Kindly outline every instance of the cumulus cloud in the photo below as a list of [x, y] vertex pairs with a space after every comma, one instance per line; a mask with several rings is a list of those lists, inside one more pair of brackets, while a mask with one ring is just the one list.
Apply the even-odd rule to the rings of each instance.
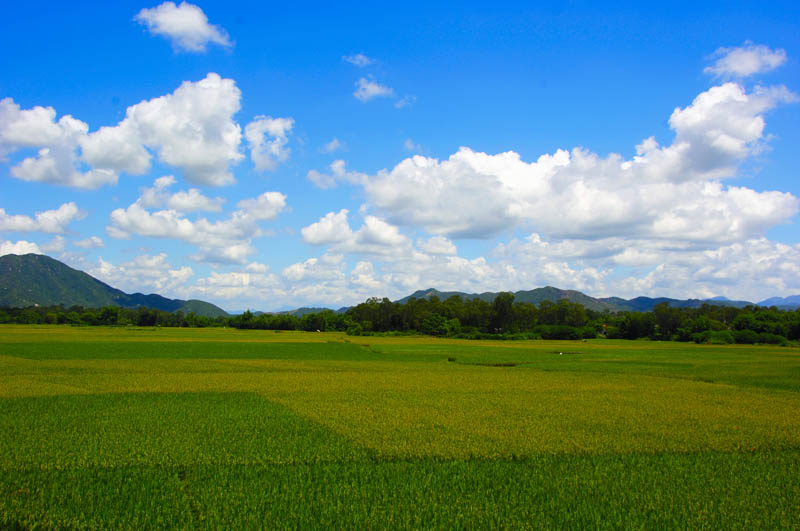
[[142, 206], [149, 208], [159, 208], [164, 207], [168, 209], [185, 212], [205, 211], [212, 212], [218, 212], [222, 210], [222, 206], [225, 200], [219, 197], [211, 198], [204, 195], [197, 188], [192, 188], [187, 191], [180, 191], [173, 194], [169, 192], [169, 187], [176, 183], [174, 176], [168, 175], [156, 179], [152, 187], [143, 189], [139, 201]]
[[665, 253], [659, 257], [658, 265], [609, 283], [603, 291], [631, 297], [641, 294], [704, 298], [720, 295], [757, 302], [770, 295], [800, 292], [800, 245], [789, 245], [770, 241], [762, 237], [705, 250], [677, 253]]
[[112, 169], [99, 167], [88, 171], [81, 171], [77, 151], [80, 140], [85, 138], [88, 131], [87, 124], [68, 115], [62, 117], [56, 121], [56, 111], [51, 107], [36, 106], [30, 109], [23, 109], [10, 98], [0, 99], [0, 158], [22, 149], [37, 149], [37, 156], [27, 157], [11, 168], [11, 175], [21, 180], [51, 183], [82, 188], [94, 189], [107, 184], [115, 184], [119, 176]]
[[430, 254], [441, 255], [453, 255], [457, 254], [457, 248], [451, 241], [444, 237], [440, 236], [435, 236], [425, 240], [421, 239], [417, 242], [418, 247], [423, 251]]
[[372, 79], [368, 79], [363, 77], [356, 82], [356, 90], [353, 94], [359, 101], [366, 102], [379, 97], [394, 97], [394, 90], [388, 86], [382, 85]]
[[75, 246], [85, 249], [89, 249], [100, 248], [104, 247], [104, 242], [100, 237], [96, 236], [91, 236], [91, 237], [78, 241], [74, 242]]
[[188, 281], [194, 274], [192, 268], [187, 266], [175, 267], [169, 264], [165, 252], [154, 256], [148, 255], [140, 255], [132, 260], [123, 262], [116, 265], [101, 258], [94, 264], [87, 264], [87, 273], [111, 285], [128, 292], [157, 293], [168, 296], [182, 293]]
[[316, 186], [321, 189], [327, 189], [335, 187], [338, 183], [342, 182], [352, 184], [363, 184], [367, 182], [368, 176], [363, 173], [346, 170], [346, 161], [338, 159], [330, 164], [330, 173], [322, 173], [316, 170], [310, 170], [307, 174], [307, 178]]
[[290, 118], [274, 118], [267, 116], [258, 116], [245, 127], [245, 137], [251, 151], [251, 157], [257, 171], [274, 170], [279, 163], [287, 160], [291, 150], [286, 146], [288, 142], [288, 136], [294, 124], [294, 120]]
[[[758, 238], [706, 249], [647, 240], [636, 242], [642, 246], [635, 249], [626, 241], [544, 240], [536, 234], [522, 241], [515, 240], [497, 248], [491, 260], [484, 257], [466, 258], [449, 254], [424, 253], [411, 248], [392, 255], [372, 255], [369, 260], [360, 259], [352, 267], [333, 244], [324, 254], [289, 265], [275, 276], [266, 265], [253, 262], [230, 272], [213, 271], [210, 276], [176, 290], [196, 297], [245, 301], [259, 309], [271, 309], [286, 305], [353, 304], [372, 296], [399, 298], [424, 287], [471, 292], [526, 289], [548, 285], [580, 290], [590, 295], [632, 297], [641, 295], [703, 298], [719, 295], [755, 301], [764, 298], [764, 292], [785, 294], [800, 291], [800, 245], [785, 245]], [[614, 267], [626, 264], [626, 276], [614, 275]]]
[[213, 271], [210, 276], [199, 279], [195, 285], [191, 287], [191, 291], [195, 297], [232, 300], [233, 299], [245, 300], [255, 305], [258, 310], [264, 308], [265, 301], [273, 301], [278, 297], [285, 296], [286, 292], [279, 277], [266, 271], [255, 271], [247, 270], [243, 271], [219, 272]]
[[217, 44], [229, 48], [233, 46], [226, 31], [221, 27], [209, 24], [206, 14], [197, 6], [184, 1], [177, 5], [171, 1], [167, 1], [153, 8], [142, 9], [133, 19], [139, 23], [145, 25], [150, 33], [168, 38], [172, 43], [175, 49], [192, 52], [205, 52], [209, 43]]
[[20, 240], [15, 242], [3, 240], [0, 240], [0, 256], [9, 255], [7, 254], [21, 255], [33, 253], [34, 254], [42, 254], [42, 251], [36, 243], [23, 240]]
[[185, 82], [171, 94], [141, 102], [128, 108], [124, 119], [115, 126], [104, 126], [90, 133], [87, 124], [68, 115], [56, 120], [56, 111], [51, 107], [37, 107], [23, 109], [10, 98], [0, 99], [0, 156], [5, 156], [22, 149], [37, 149], [37, 156], [27, 157], [11, 168], [11, 175], [19, 179], [92, 189], [116, 183], [121, 172], [138, 175], [149, 171], [153, 152], [157, 155], [159, 161], [181, 169], [185, 178], [194, 183], [213, 186], [227, 185], [235, 182], [229, 167], [244, 158], [239, 151], [241, 128], [232, 118], [239, 109], [241, 94], [234, 81], [210, 72], [204, 79], [196, 82]]
[[329, 245], [333, 251], [343, 253], [354, 253], [380, 255], [388, 255], [407, 254], [412, 248], [411, 239], [401, 234], [398, 228], [374, 216], [365, 216], [363, 225], [354, 232], [350, 227], [347, 219], [348, 209], [343, 209], [337, 213], [331, 212], [327, 214], [317, 222], [301, 229], [303, 240], [307, 243], [315, 245]]
[[[706, 249], [690, 246], [681, 248], [662, 242], [640, 240], [640, 249], [625, 241], [544, 241], [536, 234], [523, 242], [512, 242], [493, 254], [493, 260], [411, 252], [390, 257], [377, 257], [372, 261], [359, 261], [349, 272], [339, 261], [325, 265], [315, 258], [293, 265], [283, 278], [289, 283], [281, 291], [288, 300], [321, 301], [315, 295], [324, 294], [331, 300], [351, 304], [372, 296], [402, 297], [415, 290], [427, 287], [470, 292], [508, 290], [513, 291], [547, 285], [580, 290], [592, 296], [657, 296], [705, 298], [720, 295], [758, 302], [768, 294], [785, 294], [800, 291], [800, 246], [772, 242], [762, 237]], [[625, 276], [612, 274], [620, 264], [627, 267]], [[611, 244], [611, 250], [602, 249]]]
[[250, 272], [261, 274], [268, 273], [270, 269], [268, 265], [262, 263], [256, 262], [251, 262], [246, 266], [246, 270]]
[[362, 289], [370, 290], [374, 292], [379, 292], [383, 287], [383, 282], [378, 278], [376, 278], [376, 274], [373, 263], [366, 261], [359, 261], [350, 273], [350, 280], [351, 284]]
[[714, 64], [705, 68], [703, 72], [720, 77], [737, 77], [741, 78], [774, 70], [786, 62], [787, 55], [784, 49], [772, 49], [763, 45], [756, 45], [749, 41], [738, 47], [722, 47], [716, 50], [711, 57], [716, 59]]
[[42, 211], [35, 213], [34, 217], [23, 215], [10, 215], [6, 213], [5, 209], [0, 208], [0, 231], [9, 232], [42, 232], [54, 234], [62, 234], [66, 232], [70, 223], [85, 217], [85, 213], [81, 211], [74, 202], [63, 203], [58, 209]]
[[124, 171], [133, 174], [140, 174], [149, 169], [151, 155], [145, 147], [157, 152], [159, 161], [182, 169], [184, 175], [190, 182], [211, 186], [231, 185], [235, 180], [229, 169], [230, 165], [238, 163], [244, 156], [238, 151], [241, 140], [241, 128], [232, 118], [240, 108], [241, 92], [232, 79], [225, 79], [211, 72], [203, 79], [196, 82], [185, 81], [173, 93], [136, 104], [127, 109], [125, 119], [115, 127], [103, 127], [80, 140], [84, 160], [93, 166], [105, 168], [118, 172]]
[[340, 281], [346, 278], [344, 271], [346, 265], [343, 256], [339, 254], [326, 254], [319, 258], [310, 258], [302, 262], [296, 263], [286, 267], [281, 273], [283, 277], [293, 282], [308, 281]]
[[374, 60], [361, 53], [351, 55], [342, 57], [343, 60], [349, 63], [359, 67], [364, 67], [373, 64]]
[[327, 214], [318, 221], [300, 230], [303, 240], [307, 243], [315, 245], [324, 245], [334, 243], [339, 243], [348, 240], [353, 236], [347, 219], [348, 209], [342, 209], [337, 213], [331, 212]]
[[276, 218], [286, 207], [286, 196], [278, 192], [265, 192], [257, 197], [243, 200], [237, 203], [240, 215], [249, 217], [256, 220], [271, 220]]
[[405, 159], [390, 171], [382, 171], [363, 182], [367, 199], [395, 224], [424, 227], [429, 233], [452, 237], [486, 238], [526, 225], [549, 236], [562, 238], [639, 237], [728, 242], [760, 235], [767, 228], [790, 219], [798, 211], [798, 200], [792, 194], [772, 191], [758, 192], [742, 187], [724, 186], [719, 179], [735, 176], [739, 164], [749, 156], [761, 150], [764, 139], [764, 113], [778, 104], [795, 100], [795, 96], [783, 87], [757, 89], [749, 94], [737, 84], [727, 83], [700, 94], [688, 107], [675, 109], [669, 121], [676, 135], [673, 144], [661, 148], [653, 138], [641, 142], [633, 159], [625, 160], [615, 153], [604, 158], [582, 149], [560, 150], [527, 164], [513, 151], [490, 156], [464, 147], [444, 161], [420, 156]]
[[132, 235], [179, 240], [197, 246], [200, 252], [191, 256], [195, 261], [230, 263], [244, 263], [255, 250], [251, 244], [252, 239], [265, 234], [258, 225], [259, 221], [273, 219], [286, 207], [286, 196], [277, 192], [266, 192], [257, 197], [240, 201], [237, 209], [226, 219], [211, 222], [206, 218], [200, 218], [192, 221], [183, 214], [175, 210], [148, 211], [139, 200], [124, 209], [119, 208], [112, 211], [107, 232], [112, 238], [128, 238]]

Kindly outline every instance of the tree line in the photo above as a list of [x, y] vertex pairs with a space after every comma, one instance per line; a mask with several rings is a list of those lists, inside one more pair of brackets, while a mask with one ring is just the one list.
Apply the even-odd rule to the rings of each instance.
[[131, 309], [109, 306], [98, 309], [54, 306], [49, 307], [9, 308], [0, 310], [0, 323], [45, 324], [187, 327], [223, 326], [244, 329], [325, 331], [341, 331], [353, 335], [396, 334], [422, 334], [434, 336], [475, 339], [585, 339], [601, 337], [613, 339], [648, 339], [726, 344], [749, 344], [758, 343], [781, 344], [800, 339], [800, 310], [780, 310], [774, 307], [749, 306], [742, 308], [710, 304], [694, 308], [677, 308], [661, 302], [648, 312], [598, 312], [566, 299], [557, 302], [543, 301], [537, 305], [515, 301], [513, 293], [501, 293], [492, 302], [455, 296], [442, 300], [435, 296], [428, 299], [411, 299], [403, 303], [373, 297], [341, 313], [328, 310], [302, 315], [245, 312], [239, 315], [212, 318], [191, 313], [169, 312], [147, 308]]

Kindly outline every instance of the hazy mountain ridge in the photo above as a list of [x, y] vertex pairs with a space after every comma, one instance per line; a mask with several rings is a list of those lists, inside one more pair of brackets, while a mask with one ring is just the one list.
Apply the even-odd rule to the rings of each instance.
[[48, 256], [35, 254], [19, 255], [10, 254], [0, 257], [0, 307], [26, 307], [36, 305], [44, 306], [61, 305], [67, 307], [76, 305], [91, 308], [107, 306], [118, 306], [127, 308], [146, 307], [171, 312], [179, 311], [212, 317], [226, 316], [227, 312], [212, 304], [201, 300], [190, 300], [170, 299], [157, 294], [127, 293], [108, 285], [86, 273], [72, 268]]

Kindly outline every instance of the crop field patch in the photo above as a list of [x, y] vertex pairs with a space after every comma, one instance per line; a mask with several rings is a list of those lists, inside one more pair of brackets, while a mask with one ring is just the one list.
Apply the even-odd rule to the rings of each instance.
[[644, 342], [467, 341], [426, 338], [394, 338], [225, 330], [92, 329], [0, 327], [0, 528], [309, 528], [343, 523], [348, 527], [450, 528], [454, 527], [573, 528], [788, 528], [800, 520], [800, 360], [797, 349], [772, 347], [721, 347]]

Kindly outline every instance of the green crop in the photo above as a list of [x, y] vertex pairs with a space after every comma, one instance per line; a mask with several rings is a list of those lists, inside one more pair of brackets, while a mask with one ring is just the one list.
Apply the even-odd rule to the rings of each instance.
[[688, 345], [651, 342], [485, 342], [399, 337], [348, 338], [342, 334], [190, 329], [78, 328], [0, 326], [0, 528], [294, 528], [325, 527], [366, 528], [790, 528], [800, 521], [800, 361], [800, 352], [791, 348]]

